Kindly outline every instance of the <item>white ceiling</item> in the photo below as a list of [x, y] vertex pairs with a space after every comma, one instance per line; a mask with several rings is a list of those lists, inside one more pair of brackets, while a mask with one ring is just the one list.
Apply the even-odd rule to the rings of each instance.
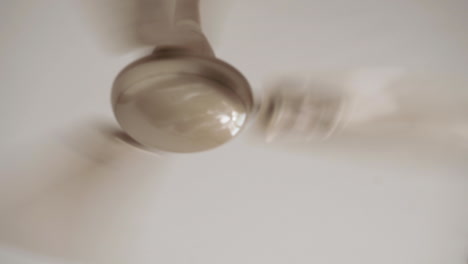
[[[373, 144], [345, 150], [321, 144], [286, 150], [252, 143], [245, 136], [217, 150], [199, 154], [163, 157], [152, 156], [136, 151], [128, 158], [94, 171], [88, 153], [101, 150], [100, 144], [106, 140], [98, 137], [71, 147], [63, 142], [76, 132], [93, 133], [88, 120], [113, 120], [110, 108], [110, 86], [119, 70], [139, 55], [141, 51], [120, 55], [107, 51], [80, 1], [24, 0], [0, 1], [0, 110], [2, 122], [0, 136], [0, 244], [4, 246], [0, 258], [1, 263], [91, 263], [358, 263], [465, 264], [468, 258], [468, 167], [466, 150], [454, 147], [427, 147], [422, 151], [411, 151], [398, 144], [393, 146]], [[261, 92], [262, 85], [278, 74], [306, 77], [317, 71], [370, 68], [398, 68], [406, 71], [449, 73], [462, 78], [468, 66], [468, 20], [465, 14], [468, 6], [464, 0], [322, 1], [239, 0], [227, 2], [220, 24], [207, 27], [208, 35], [215, 38], [214, 47], [219, 57], [238, 67], [250, 81], [256, 92]], [[25, 260], [14, 260], [20, 254]], [[117, 152], [127, 147], [118, 145]]]

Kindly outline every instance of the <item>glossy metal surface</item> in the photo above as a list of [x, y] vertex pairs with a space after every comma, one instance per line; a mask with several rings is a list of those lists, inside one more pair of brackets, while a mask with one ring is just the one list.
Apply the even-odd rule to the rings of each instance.
[[156, 46], [156, 50], [154, 54], [131, 65], [122, 71], [115, 81], [112, 93], [112, 105], [117, 120], [126, 133], [145, 147], [170, 152], [194, 152], [207, 150], [226, 143], [238, 134], [242, 129], [252, 108], [253, 102], [250, 86], [244, 77], [236, 69], [215, 57], [210, 45], [201, 30], [198, 8], [198, 0], [179, 0], [174, 3], [175, 13], [167, 18], [166, 23], [157, 15], [169, 9], [153, 1], [143, 1], [148, 8], [145, 13], [146, 24], [141, 27], [141, 39]]
[[171, 55], [169, 56], [154, 56], [130, 66], [119, 75], [115, 82], [112, 97], [113, 110], [120, 125], [130, 136], [143, 145], [150, 148], [171, 152], [193, 152], [207, 150], [223, 144], [235, 137], [242, 129], [252, 108], [253, 101], [249, 86], [246, 80], [239, 72], [229, 65], [216, 59], [185, 55]]

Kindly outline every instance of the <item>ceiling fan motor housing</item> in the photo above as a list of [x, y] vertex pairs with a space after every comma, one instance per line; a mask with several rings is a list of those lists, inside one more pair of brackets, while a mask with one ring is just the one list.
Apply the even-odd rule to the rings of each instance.
[[253, 98], [250, 86], [242, 74], [233, 67], [213, 56], [201, 55], [176, 49], [159, 49], [154, 54], [130, 65], [121, 72], [115, 80], [112, 92], [112, 107], [117, 120], [124, 131], [135, 140], [147, 148], [163, 151], [183, 153], [204, 151], [222, 145], [238, 135], [245, 125], [253, 108]]

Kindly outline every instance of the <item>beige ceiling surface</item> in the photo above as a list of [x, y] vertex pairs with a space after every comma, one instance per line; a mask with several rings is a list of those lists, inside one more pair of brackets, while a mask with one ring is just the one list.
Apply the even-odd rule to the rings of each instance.
[[[106, 140], [97, 136], [68, 146], [67, 139], [77, 135], [95, 133], [89, 124], [97, 120], [113, 122], [110, 106], [110, 87], [116, 73], [143, 51], [119, 55], [106, 51], [81, 1], [8, 0], [0, 2], [0, 112], [2, 121], [0, 143], [1, 166], [0, 171], [0, 263], [343, 263], [409, 263], [413, 264], [466, 263], [468, 256], [468, 152], [458, 147], [428, 147], [421, 151], [407, 151], [400, 145], [370, 144], [365, 146], [345, 148], [320, 144], [288, 150], [252, 143], [246, 135], [217, 150], [191, 155], [152, 156], [117, 145], [114, 153], [127, 152], [100, 170], [94, 168], [93, 153], [103, 151]], [[370, 68], [395, 68], [407, 71], [450, 73], [462, 77], [468, 65], [468, 21], [465, 17], [466, 3], [459, 1], [400, 0], [396, 1], [317, 1], [242, 0], [228, 1], [219, 25], [210, 25], [208, 35], [213, 37], [218, 56], [238, 67], [248, 78], [257, 93], [261, 92], [262, 85], [277, 75], [308, 76], [317, 71]]]

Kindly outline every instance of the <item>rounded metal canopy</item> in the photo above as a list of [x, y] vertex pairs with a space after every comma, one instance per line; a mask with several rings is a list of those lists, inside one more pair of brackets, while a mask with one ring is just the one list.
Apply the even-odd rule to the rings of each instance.
[[149, 148], [170, 152], [195, 152], [207, 150], [226, 143], [237, 135], [245, 125], [253, 106], [253, 100], [250, 87], [246, 79], [233, 67], [217, 59], [193, 56], [189, 55], [179, 56], [151, 57], [132, 64], [121, 72], [115, 81], [112, 93], [112, 102], [114, 113], [119, 124], [128, 135], [141, 144]]

